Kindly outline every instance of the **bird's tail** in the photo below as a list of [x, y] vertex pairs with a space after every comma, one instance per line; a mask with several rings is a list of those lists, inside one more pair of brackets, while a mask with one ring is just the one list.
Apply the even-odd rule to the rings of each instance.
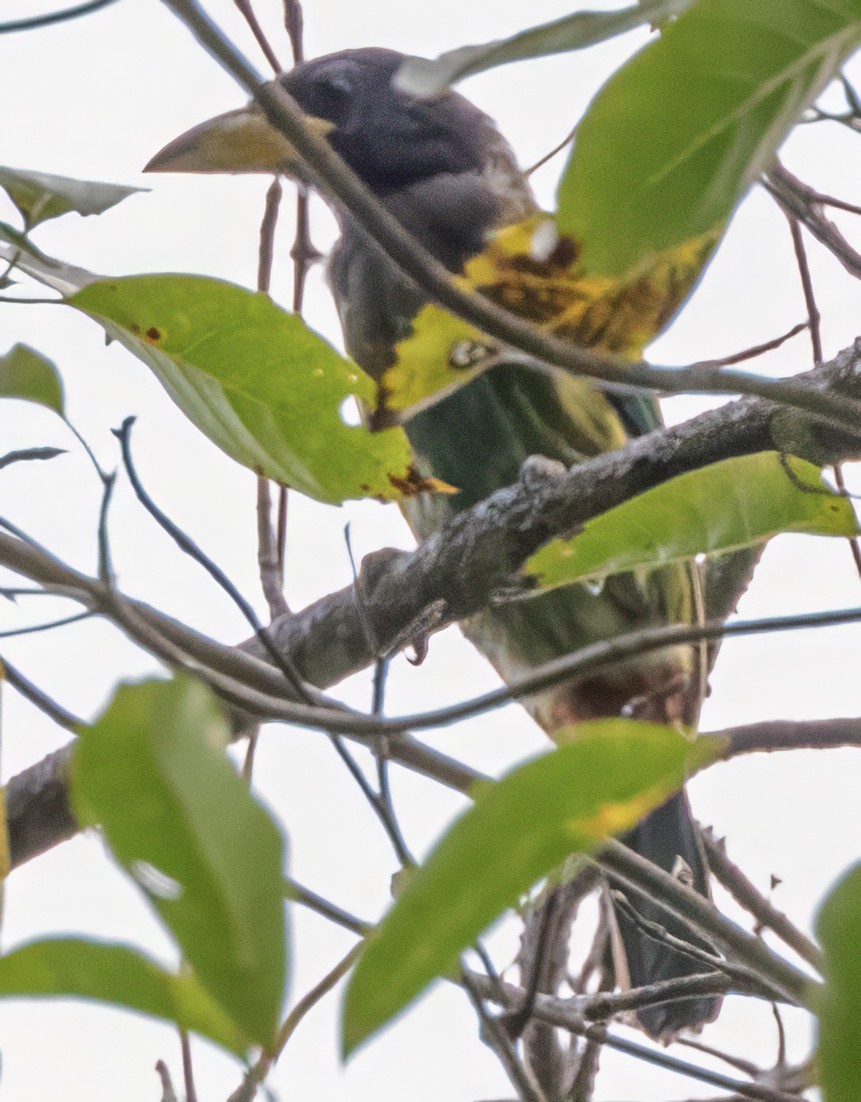
[[[708, 963], [669, 943], [668, 937], [712, 954], [716, 952], [713, 945], [692, 933], [685, 924], [669, 915], [646, 896], [626, 886], [614, 894], [614, 913], [623, 952], [623, 961], [616, 960], [617, 971], [627, 968], [627, 986], [637, 987], [709, 971]], [[685, 792], [681, 791], [646, 817], [624, 840], [632, 849], [704, 896], [709, 895], [707, 867], [698, 828], [693, 819]], [[685, 1029], [697, 1029], [717, 1017], [721, 1002], [720, 996], [697, 996], [660, 1003], [639, 1009], [636, 1014], [640, 1023], [652, 1037], [666, 1039]]]

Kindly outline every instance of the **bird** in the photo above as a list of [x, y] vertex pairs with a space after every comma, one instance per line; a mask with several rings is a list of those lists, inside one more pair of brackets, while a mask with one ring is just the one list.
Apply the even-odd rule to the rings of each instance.
[[[414, 239], [457, 276], [500, 230], [536, 216], [539, 207], [512, 150], [492, 120], [468, 99], [451, 88], [425, 98], [404, 89], [397, 77], [405, 56], [391, 50], [371, 47], [343, 51], [301, 63], [277, 79], [332, 147]], [[518, 479], [523, 465], [537, 458], [569, 466], [624, 446], [630, 439], [661, 427], [660, 409], [649, 395], [611, 393], [595, 381], [535, 369], [500, 355], [494, 365], [442, 399], [415, 412], [403, 424], [420, 469], [458, 491], [418, 496], [404, 507], [418, 540], [429, 538], [457, 514]], [[644, 573], [613, 575], [600, 586], [575, 585], [496, 605], [468, 619], [461, 628], [507, 682], [578, 648], [643, 628], [696, 621], [699, 606], [696, 567], [678, 563]], [[329, 279], [349, 354], [378, 384], [395, 362], [429, 296], [407, 277], [341, 206], [333, 203], [341, 235], [329, 259]], [[604, 669], [587, 678], [555, 686], [523, 701], [534, 718], [551, 736], [586, 720], [626, 715], [676, 725], [695, 722], [701, 696], [701, 660], [696, 647], [675, 647]], [[309, 179], [287, 144], [253, 104], [200, 124], [168, 145], [149, 162], [148, 171], [282, 173]], [[714, 948], [632, 889], [623, 889], [628, 905], [615, 908], [629, 985], [637, 986], [702, 972], [708, 965], [644, 931], [651, 922], [700, 950], [715, 953]], [[706, 897], [709, 893], [709, 874], [702, 841], [683, 790], [645, 817], [624, 839], [629, 846]], [[685, 1029], [698, 1029], [718, 1015], [719, 997], [699, 996], [650, 1005], [636, 1012], [641, 1027], [652, 1036], [667, 1041]], [[588, 336], [592, 346], [608, 350], [602, 327]]]

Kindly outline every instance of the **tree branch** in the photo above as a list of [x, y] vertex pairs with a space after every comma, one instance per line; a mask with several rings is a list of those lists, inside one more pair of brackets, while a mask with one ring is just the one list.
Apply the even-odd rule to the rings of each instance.
[[[592, 996], [577, 996], [567, 999], [538, 994], [533, 1016], [538, 1020], [677, 1073], [732, 1091], [745, 1098], [758, 1099], [768, 1102], [802, 1102], [801, 1096], [784, 1092], [768, 1085], [737, 1080], [672, 1056], [667, 1053], [625, 1039], [608, 1032], [605, 1026], [586, 1021], [582, 1012], [584, 1005], [605, 998], [600, 994]], [[516, 1011], [525, 994], [521, 988], [472, 972], [470, 976], [477, 990], [489, 1001], [500, 1003], [508, 1009]], [[723, 981], [718, 977], [693, 977], [688, 980], [692, 989], [720, 990]], [[670, 981], [671, 986], [680, 981]], [[617, 999], [625, 1000], [624, 994]]]
[[[854, 441], [836, 432], [823, 432], [817, 421], [758, 399], [745, 399], [635, 440], [623, 449], [567, 470], [547, 463], [527, 463], [520, 481], [458, 516], [444, 531], [411, 553], [386, 550], [365, 558], [358, 586], [352, 586], [329, 595], [295, 615], [280, 617], [269, 629], [280, 651], [290, 657], [311, 685], [326, 687], [371, 664], [377, 655], [369, 642], [368, 621], [372, 625], [375, 644], [383, 653], [408, 641], [413, 624], [431, 632], [488, 606], [498, 592], [509, 590], [524, 559], [550, 538], [575, 531], [584, 522], [631, 497], [680, 474], [725, 458], [777, 447], [831, 463], [857, 454]], [[284, 676], [263, 660], [261, 645], [254, 639], [235, 647], [223, 646], [147, 605], [108, 593], [101, 581], [70, 568], [37, 543], [0, 531], [0, 563], [46, 588], [101, 611], [134, 638], [136, 630], [148, 627], [188, 658], [188, 663], [259, 691], [262, 700], [285, 700]], [[816, 724], [747, 728], [728, 742], [725, 757], [758, 749], [857, 744], [859, 721], [832, 721], [831, 726]], [[468, 791], [478, 774], [405, 735], [390, 739], [391, 758], [461, 791]], [[40, 821], [37, 778], [42, 766], [35, 766], [10, 783], [31, 796], [38, 829], [25, 826], [25, 808], [18, 804], [20, 845], [13, 839], [17, 863], [70, 835], [68, 815], [58, 814], [55, 828]], [[800, 385], [861, 398], [861, 343], [798, 379]], [[300, 704], [293, 703], [285, 717], [294, 722], [319, 722], [314, 709], [324, 708], [344, 726], [347, 712], [336, 702], [318, 692], [303, 721]], [[374, 731], [372, 717], [356, 717], [356, 726], [365, 725], [366, 735]]]

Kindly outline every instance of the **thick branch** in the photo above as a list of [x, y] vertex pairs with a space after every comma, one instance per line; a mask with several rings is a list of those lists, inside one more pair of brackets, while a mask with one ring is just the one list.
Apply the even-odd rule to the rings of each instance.
[[[296, 615], [280, 617], [269, 628], [277, 644], [311, 685], [326, 687], [371, 664], [379, 652], [405, 645], [417, 630], [428, 633], [477, 612], [514, 584], [523, 561], [550, 538], [571, 533], [592, 517], [675, 476], [725, 458], [775, 448], [802, 454], [825, 464], [855, 456], [855, 442], [834, 432], [824, 432], [816, 420], [758, 399], [745, 399], [631, 442], [627, 447], [570, 469], [535, 461], [526, 465], [520, 481], [458, 516], [445, 530], [412, 553], [382, 551], [368, 557], [361, 568], [361, 611], [354, 586], [331, 594]], [[157, 633], [197, 665], [258, 690], [261, 696], [284, 699], [285, 685], [279, 672], [263, 661], [259, 641], [251, 640], [237, 648], [220, 645], [143, 603], [110, 597], [102, 583], [66, 566], [46, 550], [0, 531], [0, 563], [55, 593], [62, 593], [110, 616], [120, 628], [135, 637], [135, 621]], [[454, 787], [467, 790], [476, 777], [471, 771], [407, 737], [391, 740], [390, 756]], [[800, 377], [799, 384], [861, 399], [861, 345], [841, 353], [835, 360]], [[44, 843], [35, 849], [26, 844], [19, 849], [20, 861], [52, 843], [51, 832], [40, 830]], [[67, 836], [68, 823], [60, 817], [55, 841]], [[326, 708], [338, 706], [318, 693], [315, 703]], [[11, 785], [30, 786], [29, 771]], [[302, 722], [296, 703], [289, 718]]]
[[[363, 565], [364, 608], [378, 646], [385, 652], [429, 607], [437, 608], [435, 630], [487, 607], [497, 593], [510, 589], [523, 562], [550, 538], [572, 533], [593, 517], [673, 477], [726, 458], [773, 449], [799, 454], [823, 465], [857, 455], [857, 443], [834, 432], [823, 432], [815, 420], [758, 399], [744, 399], [711, 411], [685, 423], [632, 441], [623, 449], [565, 470], [547, 465], [527, 465], [520, 480], [461, 515], [412, 554], [386, 553], [382, 561], [370, 556]], [[290, 650], [299, 668], [313, 684], [326, 685], [369, 664], [374, 657], [350, 588], [329, 595], [292, 618], [283, 618], [271, 626], [280, 645]], [[861, 343], [829, 363], [799, 378], [807, 385], [861, 398]]]

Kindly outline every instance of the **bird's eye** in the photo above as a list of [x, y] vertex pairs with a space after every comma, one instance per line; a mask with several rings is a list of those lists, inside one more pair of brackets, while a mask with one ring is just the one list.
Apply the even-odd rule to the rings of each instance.
[[335, 123], [343, 119], [354, 93], [353, 85], [348, 75], [342, 71], [330, 70], [318, 74], [314, 83], [312, 112]]

